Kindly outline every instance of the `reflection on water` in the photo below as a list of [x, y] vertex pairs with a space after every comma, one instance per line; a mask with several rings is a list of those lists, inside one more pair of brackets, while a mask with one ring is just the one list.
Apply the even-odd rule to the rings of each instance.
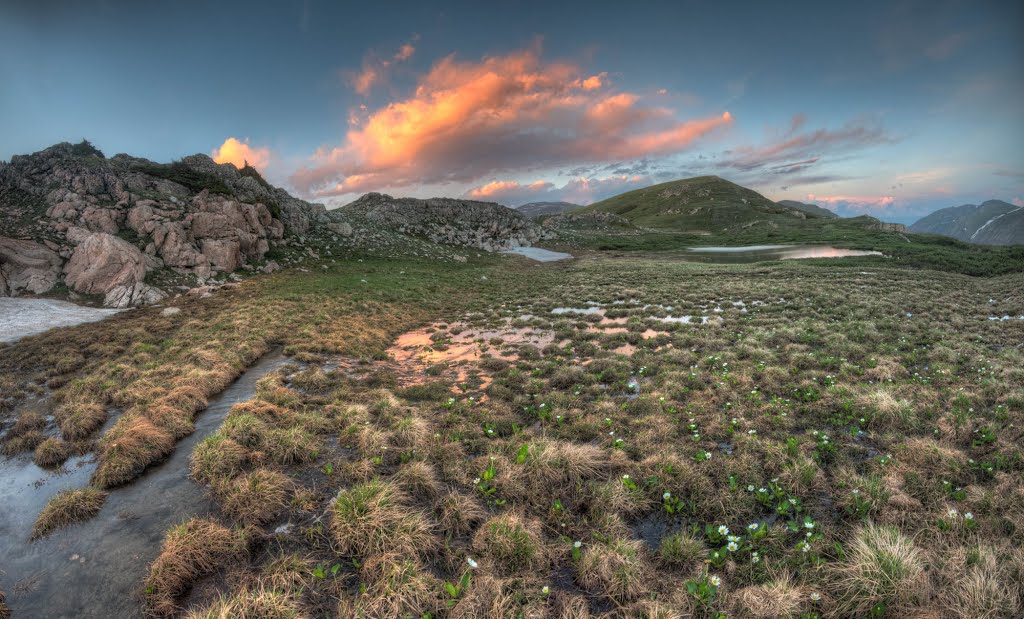
[[856, 250], [817, 245], [758, 245], [754, 246], [726, 247], [705, 247], [689, 248], [688, 253], [682, 255], [682, 259], [691, 262], [720, 263], [744, 263], [775, 260], [854, 257], [859, 256], [882, 256], [882, 252], [866, 250]]

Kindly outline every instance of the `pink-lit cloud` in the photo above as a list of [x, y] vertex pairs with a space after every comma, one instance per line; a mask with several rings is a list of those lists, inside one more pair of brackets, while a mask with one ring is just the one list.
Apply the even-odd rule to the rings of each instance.
[[883, 210], [892, 206], [897, 199], [893, 196], [888, 195], [880, 196], [845, 196], [841, 195], [831, 196], [825, 196], [813, 194], [807, 194], [806, 200], [813, 203], [818, 202], [824, 203], [835, 206], [842, 206], [850, 210], [862, 211], [875, 210]]
[[246, 163], [261, 171], [265, 170], [271, 159], [271, 152], [269, 148], [252, 146], [248, 143], [248, 139], [241, 141], [233, 137], [228, 137], [220, 147], [214, 149], [210, 154], [216, 163], [230, 163], [241, 169]]
[[1024, 198], [1020, 197], [1016, 197], [1011, 200], [1012, 204], [1019, 207], [1024, 207]]
[[612, 175], [605, 177], [581, 177], [573, 179], [560, 186], [548, 181], [537, 181], [529, 183], [521, 183], [514, 181], [493, 181], [467, 191], [464, 195], [472, 199], [498, 202], [508, 205], [518, 205], [529, 202], [540, 201], [564, 201], [585, 205], [623, 192], [651, 185], [652, 181], [649, 177], [640, 175]]
[[646, 104], [639, 94], [615, 91], [606, 74], [585, 72], [574, 63], [542, 61], [537, 47], [501, 56], [488, 56], [477, 62], [460, 61], [451, 55], [440, 60], [420, 78], [411, 95], [377, 109], [356, 110], [344, 140], [337, 146], [320, 148], [290, 179], [300, 191], [321, 197], [380, 189], [452, 182], [474, 183], [487, 176], [585, 163], [601, 163], [673, 154], [689, 148], [695, 141], [734, 122], [729, 112], [682, 121], [669, 108]]
[[412, 43], [416, 40], [415, 36], [413, 40], [404, 44], [390, 57], [382, 58], [372, 53], [365, 58], [361, 70], [351, 76], [350, 81], [357, 93], [363, 96], [369, 95], [373, 88], [385, 79], [389, 70], [396, 64], [407, 61], [413, 57], [416, 49]]

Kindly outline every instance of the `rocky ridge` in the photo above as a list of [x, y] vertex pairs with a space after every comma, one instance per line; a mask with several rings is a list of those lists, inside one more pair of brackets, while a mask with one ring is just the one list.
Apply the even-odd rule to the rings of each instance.
[[550, 236], [545, 230], [517, 211], [495, 203], [443, 198], [420, 199], [408, 198], [395, 198], [386, 194], [369, 193], [335, 212], [347, 220], [365, 223], [373, 227], [382, 228], [404, 235], [422, 238], [436, 244], [459, 246], [491, 251], [527, 246]]

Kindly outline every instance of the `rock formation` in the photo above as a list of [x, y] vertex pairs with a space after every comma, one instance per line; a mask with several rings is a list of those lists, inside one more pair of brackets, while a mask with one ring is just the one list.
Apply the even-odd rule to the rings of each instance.
[[105, 305], [120, 307], [150, 303], [164, 294], [143, 281], [149, 272], [164, 268], [202, 283], [214, 273], [228, 273], [262, 260], [273, 245], [288, 236], [303, 235], [328, 218], [324, 206], [301, 201], [268, 184], [254, 169], [214, 163], [207, 155], [192, 155], [169, 165], [121, 154], [108, 158], [86, 142], [75, 145], [63, 143], [0, 165], [0, 294], [44, 293], [59, 282], [62, 272], [68, 288], [82, 294], [103, 295]]
[[411, 198], [394, 198], [385, 194], [370, 193], [338, 210], [347, 217], [364, 220], [374, 225], [391, 229], [400, 233], [425, 238], [436, 243], [469, 247], [491, 251], [531, 245], [544, 237], [544, 230], [526, 217], [514, 210], [495, 203], [439, 198], [422, 200]]

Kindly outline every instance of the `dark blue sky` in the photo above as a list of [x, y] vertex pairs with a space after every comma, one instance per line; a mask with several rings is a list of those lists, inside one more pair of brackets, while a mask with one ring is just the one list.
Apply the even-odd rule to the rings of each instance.
[[427, 3], [239, 2], [6, 1], [0, 8], [0, 160], [65, 140], [89, 139], [108, 154], [127, 152], [163, 162], [195, 152], [244, 157], [260, 165], [271, 180], [332, 204], [371, 189], [402, 195], [469, 195], [508, 203], [561, 198], [585, 202], [654, 182], [701, 174], [718, 174], [774, 197], [814, 201], [848, 214], [865, 212], [900, 222], [940, 207], [992, 198], [1024, 201], [1024, 7], [1024, 2], [735, 3], [465, 2], [429, 7]]

